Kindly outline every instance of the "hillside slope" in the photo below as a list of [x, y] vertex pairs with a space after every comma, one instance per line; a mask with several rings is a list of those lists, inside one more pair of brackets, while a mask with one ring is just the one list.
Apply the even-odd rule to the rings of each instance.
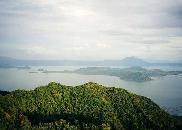
[[148, 98], [130, 93], [123, 89], [114, 87], [110, 88], [90, 82], [79, 86], [73, 87], [62, 85], [58, 83], [51, 82], [46, 86], [42, 86], [30, 91], [21, 90], [17, 90], [10, 93], [4, 96], [0, 96], [0, 128], [3, 129], [62, 129], [64, 128], [69, 130], [90, 129], [101, 129], [132, 130], [174, 130], [179, 129], [177, 125], [175, 120], [169, 114], [164, 111], [157, 105]]

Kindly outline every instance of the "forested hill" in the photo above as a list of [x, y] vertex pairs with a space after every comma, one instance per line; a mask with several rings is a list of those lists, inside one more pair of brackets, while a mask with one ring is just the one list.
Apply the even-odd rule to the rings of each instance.
[[58, 83], [51, 82], [48, 85], [39, 87], [34, 90], [29, 91], [21, 90], [17, 90], [10, 93], [4, 96], [0, 95], [0, 126], [1, 130], [6, 129], [50, 129], [62, 129], [64, 128], [70, 130], [92, 129], [119, 130], [173, 130], [180, 129], [181, 125], [177, 125], [175, 119], [163, 110], [157, 105], [148, 98], [130, 93], [123, 89], [119, 88], [109, 87], [105, 87], [92, 82], [82, 85], [74, 87], [62, 85]]

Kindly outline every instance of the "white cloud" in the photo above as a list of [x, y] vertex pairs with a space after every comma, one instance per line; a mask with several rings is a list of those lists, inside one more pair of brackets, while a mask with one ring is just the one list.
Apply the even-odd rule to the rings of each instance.
[[30, 55], [34, 55], [49, 56], [58, 56], [59, 54], [60, 53], [56, 50], [51, 49], [48, 47], [37, 46], [33, 46], [33, 47], [20, 48], [20, 50], [24, 51], [28, 54]]
[[[107, 0], [47, 0], [25, 0], [27, 1], [19, 0], [1, 0], [0, 3], [0, 48], [4, 48], [7, 51], [15, 49], [7, 55], [18, 55], [18, 57], [27, 56], [30, 58], [34, 58], [37, 56], [44, 58], [56, 58], [54, 57], [73, 59], [119, 59], [128, 56], [137, 56], [147, 58], [155, 57], [156, 58], [182, 58], [182, 53], [180, 48], [182, 48], [181, 40], [182, 34], [182, 23], [181, 25], [182, 17], [182, 4], [181, 0], [155, 0], [151, 1], [141, 0], [115, 0], [111, 1]], [[6, 51], [0, 51], [0, 55], [4, 53]], [[16, 48], [18, 50], [22, 50], [17, 53]], [[6, 48], [2, 46], [6, 44]], [[162, 50], [164, 53], [160, 54]]]
[[110, 45], [102, 43], [98, 43], [97, 45], [96, 43], [96, 47], [103, 48], [110, 48]]

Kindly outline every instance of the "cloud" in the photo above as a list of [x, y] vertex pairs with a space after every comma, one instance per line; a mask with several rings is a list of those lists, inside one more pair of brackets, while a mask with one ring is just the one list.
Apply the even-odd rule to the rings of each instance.
[[110, 45], [102, 43], [98, 43], [97, 45], [96, 43], [96, 46], [103, 49], [106, 48], [110, 48]]
[[[11, 56], [16, 56], [20, 58], [49, 58], [80, 59], [119, 59], [128, 56], [137, 56], [145, 58], [167, 58], [182, 58], [182, 53], [180, 48], [182, 47], [181, 41], [182, 33], [182, 4], [181, 0], [155, 0], [150, 1], [144, 0], [112, 0], [114, 1], [106, 0], [57, 0], [1, 0], [0, 3], [1, 8], [0, 9], [0, 55], [5, 55], [5, 51]], [[161, 54], [161, 51], [165, 51], [166, 52]]]
[[53, 50], [49, 48], [38, 46], [33, 46], [35, 47], [26, 48], [22, 48], [19, 50], [27, 51], [25, 52], [31, 55], [33, 54], [34, 55], [46, 55], [50, 56], [48, 55], [54, 56], [59, 54], [59, 52], [55, 50]]

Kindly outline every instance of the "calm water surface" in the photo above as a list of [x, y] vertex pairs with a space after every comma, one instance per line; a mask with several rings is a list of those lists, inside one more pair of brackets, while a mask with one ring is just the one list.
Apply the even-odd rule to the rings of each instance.
[[[160, 77], [152, 81], [141, 83], [125, 81], [121, 80], [117, 77], [112, 76], [96, 75], [81, 75], [77, 74], [55, 73], [48, 73], [48, 74], [40, 72], [36, 73], [28, 73], [30, 72], [34, 72], [41, 68], [48, 70], [74, 70], [80, 68], [81, 66], [74, 67], [72, 66], [45, 66], [43, 67], [40, 66], [36, 67], [32, 67], [28, 70], [20, 69], [13, 68], [7, 69], [0, 68], [0, 90], [6, 90], [10, 91], [18, 89], [24, 89], [28, 90], [36, 88], [37, 86], [44, 85], [52, 81], [59, 82], [62, 84], [69, 85], [74, 85], [72, 86], [83, 84], [90, 81], [96, 82], [100, 84], [105, 85], [109, 87], [111, 86], [120, 87], [126, 89], [131, 92], [151, 98], [152, 100], [162, 107], [164, 107], [168, 108], [171, 113], [174, 114], [182, 115], [182, 75]], [[156, 66], [151, 68], [159, 68], [165, 70], [182, 70], [182, 67], [177, 67], [173, 68], [169, 67], [165, 67]]]

